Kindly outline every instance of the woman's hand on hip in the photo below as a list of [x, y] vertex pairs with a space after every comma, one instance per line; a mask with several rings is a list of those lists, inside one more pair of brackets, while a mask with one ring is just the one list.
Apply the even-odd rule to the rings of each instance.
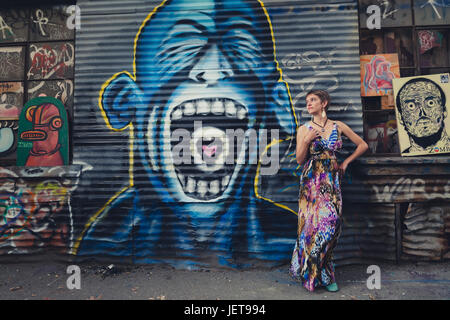
[[343, 176], [345, 173], [348, 166], [348, 162], [346, 161], [342, 162], [339, 166], [339, 169], [338, 169], [341, 176]]

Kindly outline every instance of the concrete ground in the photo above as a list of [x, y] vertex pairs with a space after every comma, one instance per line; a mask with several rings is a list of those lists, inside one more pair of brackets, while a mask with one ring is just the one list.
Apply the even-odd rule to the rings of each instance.
[[67, 273], [69, 262], [38, 262], [4, 263], [0, 264], [0, 300], [7, 300], [114, 300], [118, 299], [123, 300], [401, 300], [405, 299], [416, 300], [450, 300], [450, 262], [411, 262], [398, 264], [386, 263], [378, 264], [380, 272], [379, 289], [369, 289], [367, 283], [376, 285], [373, 271], [368, 272], [368, 265], [355, 265], [336, 267], [337, 282], [340, 288], [338, 292], [332, 293], [320, 288], [310, 294], [289, 276], [287, 266], [269, 270], [247, 270], [243, 271], [223, 269], [194, 271], [180, 270], [162, 266], [138, 266], [116, 265], [112, 266], [96, 264], [80, 264], [80, 289], [68, 289], [67, 281], [73, 285], [77, 284], [72, 276], [76, 273]]

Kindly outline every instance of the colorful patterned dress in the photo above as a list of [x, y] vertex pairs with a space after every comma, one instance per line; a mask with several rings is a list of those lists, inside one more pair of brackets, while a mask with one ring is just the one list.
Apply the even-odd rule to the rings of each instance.
[[[332, 260], [332, 252], [336, 244], [341, 228], [341, 215], [342, 203], [339, 172], [335, 152], [342, 147], [342, 141], [336, 123], [334, 123], [331, 135], [328, 139], [318, 137], [310, 145], [308, 158], [304, 165], [300, 181], [298, 221], [298, 235], [289, 270], [292, 277], [302, 282], [306, 290], [313, 291], [316, 286], [326, 286], [335, 282], [334, 267]], [[308, 122], [307, 127], [311, 131], [311, 126]]]

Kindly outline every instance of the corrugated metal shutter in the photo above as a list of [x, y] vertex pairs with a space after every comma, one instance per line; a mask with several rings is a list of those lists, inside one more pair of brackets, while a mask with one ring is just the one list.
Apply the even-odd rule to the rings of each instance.
[[[256, 162], [244, 164], [227, 196], [216, 200], [215, 196], [229, 174], [220, 176], [213, 170], [204, 170], [205, 175], [195, 181], [196, 192], [193, 197], [186, 197], [192, 187], [186, 173], [183, 189], [166, 177], [172, 172], [170, 144], [162, 145], [159, 141], [166, 138], [173, 123], [163, 117], [167, 108], [155, 104], [164, 102], [179, 85], [178, 81], [234, 77], [240, 81], [239, 92], [245, 99], [252, 95], [257, 107], [248, 109], [249, 126], [260, 124], [265, 129], [283, 128], [304, 123], [308, 118], [303, 108], [305, 93], [312, 88], [328, 89], [332, 97], [330, 118], [344, 121], [362, 136], [362, 116], [359, 88], [358, 18], [356, 1], [264, 1], [165, 1], [154, 16], [148, 16], [160, 3], [155, 1], [78, 1], [81, 11], [81, 29], [77, 30], [76, 41], [74, 128], [74, 164], [84, 164], [85, 170], [72, 202], [76, 236], [72, 252], [77, 255], [112, 256], [143, 263], [164, 262], [183, 267], [210, 265], [251, 266], [267, 260], [270, 264], [285, 263], [290, 258], [295, 240], [298, 184], [295, 174], [294, 145], [287, 140], [279, 145], [284, 155], [278, 175], [260, 176], [261, 169]], [[208, 123], [209, 132], [219, 134], [224, 131], [223, 122], [234, 128], [244, 127], [239, 116], [240, 105], [226, 88], [217, 92], [218, 99], [205, 99], [201, 90], [182, 91], [185, 97], [197, 96], [197, 112], [206, 107], [202, 120]], [[234, 117], [218, 116], [211, 121], [214, 109], [232, 101]], [[292, 106], [287, 103], [277, 105], [278, 99], [286, 103], [286, 90], [283, 85], [276, 86], [280, 70], [289, 87]], [[189, 99], [179, 97], [183, 118], [189, 114]], [[192, 11], [212, 9], [213, 15], [192, 16]], [[193, 61], [198, 45], [209, 49]], [[133, 65], [135, 43], [137, 47], [137, 73]], [[192, 134], [192, 123], [179, 122], [179, 128], [187, 126]], [[203, 151], [217, 152], [211, 145], [203, 145]], [[172, 119], [179, 119], [179, 111], [173, 109]], [[167, 29], [179, 20], [180, 29]], [[288, 139], [287, 133], [282, 131], [277, 138]], [[137, 108], [134, 115], [129, 115], [128, 108]], [[188, 35], [197, 39], [183, 42]], [[152, 29], [145, 29], [147, 20]], [[270, 56], [276, 51], [276, 61]], [[208, 36], [198, 35], [204, 30]]]

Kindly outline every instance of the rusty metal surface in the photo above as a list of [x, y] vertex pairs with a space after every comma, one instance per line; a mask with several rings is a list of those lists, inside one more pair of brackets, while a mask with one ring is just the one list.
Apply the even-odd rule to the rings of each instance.
[[418, 202], [434, 200], [439, 200], [450, 201], [450, 158], [445, 156], [430, 156], [428, 157], [406, 158], [398, 157], [386, 158], [362, 157], [355, 162], [350, 169], [351, 175], [351, 179], [346, 181], [344, 188], [346, 197], [349, 201], [357, 203], [385, 203]]
[[393, 204], [352, 204], [344, 202], [343, 215], [343, 229], [334, 254], [337, 265], [342, 265], [354, 263], [367, 263], [368, 261], [381, 260], [396, 261], [396, 249], [395, 228], [394, 224], [395, 216], [395, 208]]
[[432, 202], [428, 203], [410, 203], [404, 218], [404, 224], [402, 244], [402, 259], [409, 260], [441, 260], [450, 258], [450, 249], [449, 245], [450, 233], [450, 204], [441, 202]]

